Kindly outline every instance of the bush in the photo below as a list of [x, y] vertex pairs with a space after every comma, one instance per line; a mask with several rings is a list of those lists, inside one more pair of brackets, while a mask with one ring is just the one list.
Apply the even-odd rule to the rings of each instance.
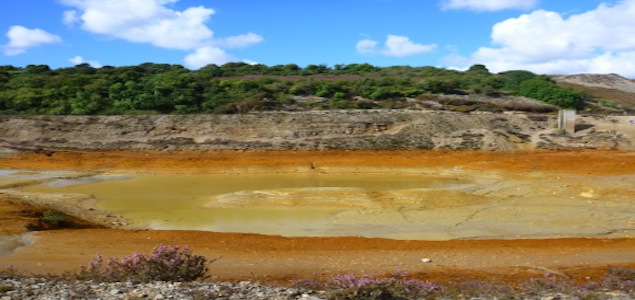
[[590, 284], [589, 285], [590, 288], [610, 290], [618, 290], [628, 292], [633, 295], [635, 295], [635, 269], [631, 268], [609, 267], [606, 272], [605, 278], [601, 281]]
[[57, 211], [49, 209], [42, 214], [41, 220], [45, 222], [54, 226], [57, 226], [60, 222], [64, 222], [66, 219], [66, 215], [63, 214]]
[[518, 95], [536, 99], [545, 103], [557, 106], [563, 108], [577, 109], [580, 108], [586, 95], [580, 92], [558, 86], [551, 79], [546, 76], [536, 76], [538, 77], [523, 81], [519, 86]]
[[324, 289], [328, 291], [328, 299], [341, 300], [368, 300], [399, 299], [418, 299], [427, 295], [432, 291], [437, 289], [437, 286], [428, 282], [412, 279], [408, 279], [403, 276], [397, 277], [384, 278], [369, 276], [363, 276], [359, 277], [352, 274], [346, 274], [335, 276], [325, 283], [318, 283], [314, 281], [298, 281], [295, 285], [300, 287], [312, 289]]
[[74, 277], [80, 280], [92, 280], [106, 282], [121, 282], [125, 281], [140, 282], [165, 281], [183, 282], [196, 280], [205, 278], [208, 271], [208, 265], [218, 259], [209, 260], [203, 256], [193, 255], [190, 250], [186, 247], [182, 249], [178, 246], [171, 246], [159, 245], [152, 251], [151, 255], [137, 253], [124, 257], [120, 259], [112, 258], [105, 262], [103, 258], [99, 255], [87, 266], [82, 266], [81, 269]]

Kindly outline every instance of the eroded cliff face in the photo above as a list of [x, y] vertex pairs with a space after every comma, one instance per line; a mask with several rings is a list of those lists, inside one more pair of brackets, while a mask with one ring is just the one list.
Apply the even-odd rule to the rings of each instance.
[[45, 149], [83, 149], [87, 150], [110, 149], [260, 149], [264, 150], [287, 149], [468, 149], [503, 150], [545, 148], [591, 148], [631, 150], [635, 127], [630, 117], [578, 117], [578, 131], [573, 134], [563, 134], [556, 129], [556, 117], [548, 115], [475, 113], [471, 114], [439, 111], [395, 110], [349, 110], [343, 111], [279, 112], [232, 115], [155, 115], [129, 116], [0, 116], [0, 146], [12, 148]]

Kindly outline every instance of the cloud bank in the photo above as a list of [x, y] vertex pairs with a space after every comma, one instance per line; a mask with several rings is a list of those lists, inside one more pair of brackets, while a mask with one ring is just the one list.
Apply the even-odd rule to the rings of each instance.
[[25, 53], [29, 47], [30, 48], [47, 44], [54, 44], [62, 42], [62, 38], [37, 28], [31, 29], [19, 25], [11, 26], [6, 35], [9, 39], [9, 43], [2, 47], [5, 55], [9, 56], [13, 56]]
[[611, 72], [633, 77], [635, 76], [635, 36], [633, 29], [635, 25], [635, 0], [621, 1], [614, 5], [602, 4], [592, 10], [566, 17], [556, 12], [539, 10], [500, 22], [493, 26], [491, 37], [493, 47], [481, 47], [469, 57], [448, 57], [445, 62], [466, 66], [476, 63], [486, 64], [492, 71], [501, 71], [513, 69], [525, 69], [540, 73], [556, 74], [561, 73], [604, 73]]
[[415, 43], [405, 36], [393, 35], [388, 35], [383, 47], [379, 48], [379, 42], [368, 39], [361, 40], [356, 45], [357, 52], [361, 54], [377, 54], [394, 57], [405, 57], [423, 54], [433, 51], [436, 47], [436, 45], [427, 45]]
[[170, 6], [180, 0], [61, 0], [62, 4], [75, 8], [64, 13], [64, 20], [66, 24], [71, 25], [79, 24], [83, 30], [94, 33], [131, 42], [149, 44], [160, 48], [182, 50], [192, 52], [184, 58], [187, 65], [194, 68], [199, 68], [210, 63], [221, 64], [235, 59], [226, 53], [224, 48], [245, 48], [263, 41], [261, 36], [251, 33], [220, 39], [215, 38], [213, 31], [205, 24], [216, 11], [202, 6], [190, 7], [182, 11], [173, 10]]

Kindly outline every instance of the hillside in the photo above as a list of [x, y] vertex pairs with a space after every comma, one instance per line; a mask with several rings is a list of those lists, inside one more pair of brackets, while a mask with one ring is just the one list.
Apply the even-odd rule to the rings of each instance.
[[[313, 65], [301, 68], [296, 65], [270, 66], [231, 63], [221, 66], [211, 65], [194, 72], [181, 66], [146, 63], [138, 66], [92, 68], [86, 65], [54, 70], [44, 65], [21, 68], [0, 66], [0, 145], [6, 148], [56, 151], [62, 149], [333, 149], [477, 149], [500, 150], [527, 149], [632, 149], [634, 119], [628, 116], [635, 112], [635, 81], [612, 74], [604, 75], [585, 74], [565, 76], [548, 76], [517, 70], [492, 74], [484, 65], [475, 65], [463, 72], [429, 67], [376, 67], [366, 64], [337, 65], [333, 68]], [[572, 108], [589, 115], [578, 118], [575, 134], [564, 134], [557, 130], [555, 112], [561, 108]]]
[[632, 113], [635, 109], [635, 80], [628, 79], [615, 74], [576, 74], [578, 75], [558, 76], [551, 76], [552, 79], [562, 86], [583, 92], [592, 95], [595, 99], [586, 104], [590, 106], [616, 113], [625, 112]]

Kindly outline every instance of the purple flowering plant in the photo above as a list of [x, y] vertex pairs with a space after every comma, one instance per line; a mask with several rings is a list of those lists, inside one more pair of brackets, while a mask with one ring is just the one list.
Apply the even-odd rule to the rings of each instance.
[[92, 280], [110, 282], [119, 282], [126, 281], [139, 282], [168, 281], [181, 282], [192, 281], [205, 278], [208, 271], [208, 265], [218, 259], [209, 259], [203, 256], [195, 255], [187, 247], [159, 245], [155, 247], [150, 255], [140, 253], [136, 253], [122, 258], [111, 258], [105, 261], [103, 257], [99, 255], [89, 264], [81, 267], [80, 271], [76, 274], [76, 278], [82, 280]]
[[321, 284], [315, 281], [308, 280], [298, 281], [294, 285], [301, 287], [315, 289], [323, 289], [329, 291], [329, 299], [340, 300], [353, 300], [398, 299], [417, 299], [425, 296], [439, 287], [429, 282], [413, 279], [409, 279], [405, 276], [384, 277], [366, 276], [360, 276], [352, 274], [340, 274]]

